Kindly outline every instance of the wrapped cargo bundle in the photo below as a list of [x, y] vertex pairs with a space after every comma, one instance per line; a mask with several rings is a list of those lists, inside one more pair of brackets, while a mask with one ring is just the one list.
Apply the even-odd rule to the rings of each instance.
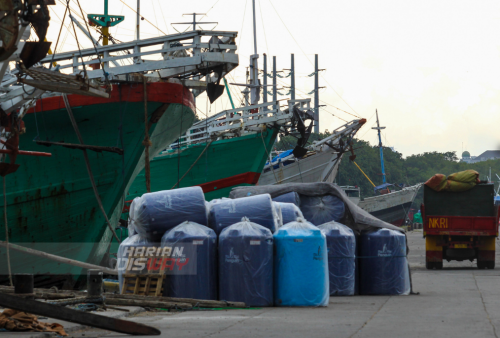
[[205, 226], [192, 222], [186, 221], [166, 232], [163, 237], [161, 243], [162, 248], [170, 248], [171, 252], [172, 268], [166, 271], [165, 284], [163, 291], [163, 296], [167, 297], [188, 298], [210, 300], [217, 300], [217, 265], [216, 256], [217, 244], [217, 236], [213, 230]]
[[131, 203], [129, 210], [128, 221], [128, 237], [131, 237], [137, 234], [134, 223], [135, 223], [134, 216], [134, 209], [136, 205], [135, 203], [138, 198], [135, 198]]
[[278, 217], [278, 224], [277, 228], [282, 227], [284, 223], [283, 224], [283, 219], [281, 207], [279, 203], [277, 202], [272, 202], [273, 205], [275, 210]]
[[467, 170], [452, 174], [447, 177], [442, 174], [436, 174], [427, 181], [425, 185], [436, 191], [446, 191], [459, 192], [466, 191], [471, 189], [480, 182], [479, 178], [479, 174], [477, 171], [469, 169]]
[[207, 214], [203, 190], [199, 187], [190, 187], [171, 190], [162, 191], [151, 193], [147, 193], [134, 200], [135, 207], [133, 212], [135, 229], [141, 236], [151, 241], [159, 242], [166, 231], [186, 221], [194, 222], [203, 225], [207, 226]]
[[122, 292], [124, 278], [124, 275], [135, 275], [142, 274], [148, 271], [151, 267], [152, 260], [155, 260], [158, 254], [158, 250], [160, 246], [160, 243], [154, 243], [142, 237], [138, 234], [136, 234], [125, 239], [119, 246], [117, 257], [117, 266], [120, 292]]
[[318, 227], [326, 237], [328, 252], [329, 286], [330, 290], [330, 296], [345, 296], [354, 295], [355, 291], [356, 262], [356, 240], [353, 231], [345, 225], [335, 222], [329, 222], [318, 226]]
[[320, 225], [332, 221], [339, 222], [344, 217], [345, 211], [345, 204], [339, 197], [331, 195], [317, 196], [311, 196], [301, 195], [300, 197], [301, 201], [300, 208], [305, 218], [314, 225]]
[[289, 223], [280, 228], [274, 235], [275, 248], [274, 275], [274, 305], [279, 306], [328, 306], [329, 297], [328, 262], [326, 238], [317, 227], [300, 217], [296, 222]]
[[360, 282], [359, 289], [360, 294], [365, 295], [406, 295], [410, 293], [410, 280], [408, 264], [406, 254], [406, 238], [404, 234], [390, 229], [381, 229], [365, 233], [360, 236], [358, 261], [360, 266], [359, 273]]
[[296, 221], [299, 217], [304, 219], [304, 217], [298, 206], [292, 203], [287, 203], [277, 202], [279, 205], [281, 212], [282, 217], [281, 217], [283, 226], [284, 225], [288, 223]]
[[286, 203], [292, 203], [299, 207], [300, 205], [300, 198], [298, 193], [296, 192], [288, 192], [290, 193], [283, 194], [279, 196], [273, 198], [273, 201], [277, 202]]
[[275, 209], [269, 194], [261, 194], [263, 195], [253, 196], [237, 199], [225, 199], [211, 205], [208, 222], [210, 227], [219, 235], [223, 229], [241, 221], [242, 217], [247, 217], [251, 222], [256, 223], [267, 228], [273, 233], [279, 225], [279, 215]]
[[240, 222], [223, 229], [219, 237], [219, 300], [244, 302], [248, 306], [273, 306], [273, 236], [269, 229], [255, 223], [250, 222], [245, 216]]

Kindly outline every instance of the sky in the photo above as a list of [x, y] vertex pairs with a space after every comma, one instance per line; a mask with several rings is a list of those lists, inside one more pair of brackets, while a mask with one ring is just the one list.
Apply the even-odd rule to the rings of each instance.
[[[290, 68], [290, 54], [295, 53], [297, 96], [301, 98], [314, 97], [306, 94], [314, 89], [313, 77], [308, 77], [314, 70], [314, 54], [319, 54], [320, 81], [320, 101], [327, 106], [320, 109], [320, 130], [332, 130], [357, 116], [366, 118], [368, 122], [359, 131], [357, 137], [374, 144], [378, 143], [376, 131], [371, 129], [375, 124], [375, 110], [378, 110], [381, 125], [386, 127], [382, 136], [383, 144], [394, 148], [405, 156], [432, 151], [456, 151], [459, 156], [466, 149], [474, 156], [488, 150], [500, 149], [500, 13], [500, 1], [400, 1], [392, 0], [367, 1], [311, 0], [307, 1], [285, 0], [256, 0], [257, 49], [259, 54], [267, 53], [269, 66], [273, 56], [277, 56], [277, 70]], [[188, 26], [171, 23], [191, 21], [192, 16], [182, 16], [186, 13], [207, 13], [200, 21], [219, 23], [200, 25], [204, 29], [238, 31], [237, 42], [241, 65], [230, 74], [228, 82], [244, 83], [246, 68], [253, 50], [252, 0], [192, 0], [186, 1], [142, 0], [140, 37], [146, 38], [183, 31]], [[111, 29], [110, 33], [121, 41], [134, 40], [136, 20], [136, 0], [109, 0], [109, 14], [125, 15], [125, 21]], [[56, 0], [57, 5], [50, 7], [52, 16], [47, 39], [54, 44], [58, 36], [65, 7], [63, 0]], [[213, 114], [231, 107], [226, 94], [210, 106], [203, 93], [196, 100], [200, 115]], [[66, 20], [57, 51], [77, 49], [77, 45]], [[79, 0], [84, 13], [103, 14], [103, 0]], [[234, 87], [232, 91], [238, 105], [241, 101], [240, 88]], [[89, 40], [79, 36], [82, 49], [92, 47]], [[277, 82], [283, 86], [289, 86], [289, 77]], [[70, 6], [79, 12], [76, 0], [70, 0]], [[279, 91], [285, 95], [289, 90], [284, 88]]]

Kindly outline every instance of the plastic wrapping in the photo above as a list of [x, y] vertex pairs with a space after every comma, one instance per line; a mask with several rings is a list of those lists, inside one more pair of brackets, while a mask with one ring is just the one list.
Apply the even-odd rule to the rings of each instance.
[[395, 231], [387, 229], [378, 229], [380, 230], [365, 233], [360, 236], [359, 249], [359, 256], [358, 260], [360, 268], [359, 272], [360, 278], [359, 292], [363, 295], [406, 295], [410, 293], [410, 279], [407, 259], [406, 254], [406, 240], [405, 235]]
[[273, 306], [273, 236], [269, 229], [255, 223], [250, 222], [245, 216], [241, 221], [224, 229], [219, 236], [219, 300], [244, 302], [248, 306]]
[[247, 217], [251, 221], [267, 228], [273, 233], [279, 226], [279, 216], [273, 205], [270, 195], [266, 194], [254, 196], [232, 200], [234, 199], [224, 199], [212, 204], [209, 213], [209, 227], [211, 228], [219, 235], [223, 229], [229, 226], [240, 222], [243, 217]]
[[328, 259], [326, 237], [318, 228], [300, 217], [296, 222], [289, 223], [280, 228], [274, 235], [275, 246], [274, 277], [274, 305], [279, 306], [327, 306], [329, 301]]
[[278, 223], [279, 223], [277, 228], [282, 227], [284, 223], [283, 224], [283, 219], [281, 206], [279, 202], [272, 202], [276, 213], [278, 216]]
[[299, 207], [300, 205], [300, 201], [301, 201], [298, 193], [294, 192], [288, 192], [290, 193], [286, 193], [273, 198], [273, 201], [277, 202], [286, 203], [292, 203]]
[[194, 222], [203, 225], [207, 226], [207, 213], [203, 191], [200, 187], [191, 187], [162, 191], [151, 193], [147, 193], [136, 199], [135, 207], [133, 212], [135, 229], [141, 236], [151, 241], [155, 241], [159, 242], [166, 231], [186, 221]]
[[345, 204], [341, 199], [332, 195], [316, 196], [318, 197], [300, 195], [301, 201], [300, 208], [305, 218], [314, 225], [320, 225], [332, 221], [339, 222], [344, 217], [345, 211]]
[[356, 240], [353, 231], [345, 225], [335, 222], [330, 222], [317, 226], [326, 237], [328, 252], [329, 286], [330, 290], [330, 296], [347, 296], [355, 294], [356, 260]]
[[216, 257], [217, 247], [217, 236], [213, 230], [205, 226], [192, 222], [184, 222], [166, 232], [163, 237], [161, 243], [162, 248], [168, 247], [172, 250], [171, 259], [176, 261], [172, 265], [172, 269], [168, 271], [165, 278], [166, 282], [163, 291], [163, 296], [167, 297], [188, 298], [210, 300], [217, 300], [217, 261]]
[[[148, 268], [147, 260], [156, 258], [157, 249], [160, 247], [160, 243], [154, 243], [142, 237], [138, 234], [130, 236], [123, 241], [121, 243], [118, 250], [117, 258], [117, 266], [120, 292], [122, 292], [123, 284], [123, 274], [142, 274], [147, 272]], [[147, 253], [147, 248], [155, 248], [155, 250], [150, 249], [150, 252], [155, 252], [149, 255]]]
[[290, 222], [294, 222], [295, 221], [300, 217], [300, 218], [304, 218], [303, 214], [302, 213], [299, 208], [295, 204], [291, 203], [274, 202], [280, 205], [282, 224], [284, 225]]
[[128, 237], [131, 237], [138, 233], [137, 232], [135, 228], [134, 214], [135, 212], [136, 203], [135, 203], [138, 198], [135, 198], [131, 203], [130, 205], [128, 219]]

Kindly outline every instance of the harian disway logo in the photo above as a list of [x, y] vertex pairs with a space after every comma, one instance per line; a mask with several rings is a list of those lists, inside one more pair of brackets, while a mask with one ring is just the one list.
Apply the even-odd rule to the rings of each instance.
[[234, 248], [231, 248], [230, 251], [229, 255], [225, 255], [225, 261], [229, 263], [238, 263], [240, 262], [239, 255], [235, 255], [234, 252]]
[[317, 260], [321, 261], [323, 260], [323, 256], [321, 250], [321, 246], [318, 247], [318, 251], [317, 253], [313, 253], [313, 260]]
[[378, 250], [378, 257], [391, 257], [392, 255], [392, 250], [388, 250], [386, 245], [385, 243], [382, 250]]

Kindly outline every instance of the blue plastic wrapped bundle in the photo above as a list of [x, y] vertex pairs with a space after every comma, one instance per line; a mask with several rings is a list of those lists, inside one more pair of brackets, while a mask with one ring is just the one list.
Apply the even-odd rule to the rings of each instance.
[[328, 255], [329, 280], [330, 296], [347, 296], [355, 294], [356, 258], [356, 241], [353, 231], [345, 225], [335, 222], [330, 222], [317, 226], [325, 236], [327, 241]]
[[300, 217], [296, 222], [290, 222], [279, 229], [274, 235], [275, 246], [274, 277], [274, 305], [279, 306], [327, 306], [329, 298], [328, 262], [326, 238], [318, 228]]
[[344, 217], [345, 211], [345, 204], [341, 199], [333, 195], [315, 196], [311, 196], [301, 195], [300, 197], [301, 201], [300, 208], [304, 216], [308, 221], [317, 226], [332, 221], [339, 222]]
[[292, 203], [296, 205], [296, 206], [300, 206], [300, 201], [301, 201], [298, 193], [296, 192], [290, 192], [273, 198], [273, 201], [277, 202], [286, 203]]
[[171, 258], [174, 262], [166, 272], [165, 284], [163, 292], [163, 296], [167, 297], [188, 298], [210, 300], [217, 300], [217, 262], [216, 258], [217, 244], [216, 245], [217, 237], [213, 230], [205, 226], [191, 222], [184, 222], [164, 234], [161, 243], [162, 248], [171, 248]]
[[203, 225], [207, 226], [207, 213], [203, 191], [200, 187], [191, 187], [172, 190], [161, 191], [152, 193], [147, 193], [138, 198], [134, 210], [134, 223], [136, 231], [143, 237], [151, 241], [155, 241], [159, 242], [166, 231], [186, 221], [194, 222]]
[[273, 233], [279, 225], [279, 217], [275, 209], [269, 194], [259, 195], [236, 199], [224, 199], [212, 204], [209, 213], [209, 227], [212, 228], [218, 236], [223, 229], [236, 223], [239, 223], [243, 217], [247, 217], [251, 222], [256, 223], [267, 228]]
[[360, 267], [359, 274], [360, 279], [359, 292], [363, 295], [406, 295], [410, 293], [410, 279], [406, 253], [406, 239], [404, 234], [390, 229], [378, 229], [380, 230], [365, 233], [360, 236], [359, 251], [360, 255], [358, 259]]
[[148, 271], [153, 272], [154, 266], [153, 266], [157, 258], [161, 253], [160, 243], [154, 243], [142, 237], [138, 234], [130, 236], [120, 243], [117, 256], [117, 266], [120, 292], [122, 292], [123, 284], [123, 274], [132, 275], [147, 273]]
[[224, 229], [219, 236], [219, 300], [244, 302], [248, 306], [273, 306], [273, 236], [269, 229], [255, 223], [250, 222], [245, 216], [240, 222]]
[[304, 218], [304, 217], [300, 209], [295, 204], [291, 203], [287, 203], [277, 202], [279, 205], [281, 210], [282, 220], [282, 224], [284, 225], [290, 222], [294, 222], [295, 221], [300, 217], [300, 218]]

